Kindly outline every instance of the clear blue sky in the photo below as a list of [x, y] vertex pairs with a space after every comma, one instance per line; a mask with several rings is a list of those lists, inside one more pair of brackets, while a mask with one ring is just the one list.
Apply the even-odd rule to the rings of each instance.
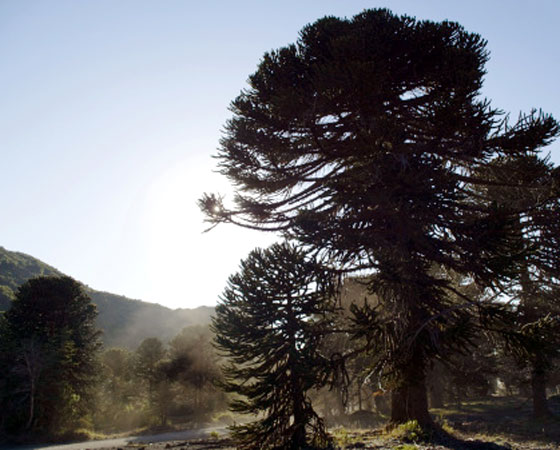
[[[191, 307], [215, 304], [228, 275], [236, 270], [238, 263], [255, 245], [267, 245], [274, 237], [224, 226], [204, 235], [202, 217], [195, 204], [203, 191], [227, 191], [227, 183], [211, 171], [215, 163], [210, 157], [217, 147], [221, 128], [228, 116], [227, 105], [240, 91], [265, 51], [293, 42], [304, 25], [324, 15], [351, 16], [366, 8], [387, 7], [397, 13], [435, 20], [451, 19], [486, 38], [491, 52], [483, 94], [515, 118], [519, 112], [538, 107], [560, 119], [560, 79], [559, 34], [560, 0], [510, 1], [492, 0], [463, 2], [446, 0], [372, 1], [342, 0], [257, 1], [93, 0], [0, 0], [0, 204], [0, 246], [31, 254], [92, 287], [173, 307]], [[549, 147], [554, 161], [560, 163], [560, 143]]]

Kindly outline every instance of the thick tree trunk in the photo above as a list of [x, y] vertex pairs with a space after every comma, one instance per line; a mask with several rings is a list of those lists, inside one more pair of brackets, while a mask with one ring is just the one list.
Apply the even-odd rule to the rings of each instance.
[[546, 417], [551, 415], [548, 405], [546, 395], [546, 374], [544, 370], [536, 368], [533, 368], [532, 373], [532, 377], [531, 381], [532, 389], [533, 411], [534, 416], [539, 418], [542, 417]]
[[391, 418], [391, 422], [395, 424], [402, 423], [412, 420], [416, 420], [421, 426], [432, 426], [433, 422], [429, 414], [425, 383], [418, 380], [413, 383], [398, 388], [392, 392]]
[[391, 423], [395, 424], [404, 423], [411, 420], [416, 420], [421, 427], [433, 427], [433, 422], [428, 411], [428, 405], [425, 370], [423, 358], [419, 353], [411, 359], [409, 366], [402, 374], [402, 380], [399, 387], [392, 391], [391, 406]]
[[294, 370], [291, 377], [292, 387], [292, 393], [293, 421], [294, 431], [292, 437], [290, 450], [298, 450], [306, 447], [306, 434], [305, 425], [307, 422], [305, 407], [305, 397], [299, 380]]

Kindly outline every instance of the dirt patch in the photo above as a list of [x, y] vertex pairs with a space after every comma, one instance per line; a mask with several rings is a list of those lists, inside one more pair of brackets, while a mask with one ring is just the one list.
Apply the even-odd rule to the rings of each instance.
[[229, 438], [209, 438], [207, 439], [195, 439], [171, 441], [159, 442], [151, 443], [153, 442], [138, 442], [132, 443], [119, 447], [106, 447], [96, 450], [212, 450], [216, 449], [229, 450], [235, 450], [235, 447]]

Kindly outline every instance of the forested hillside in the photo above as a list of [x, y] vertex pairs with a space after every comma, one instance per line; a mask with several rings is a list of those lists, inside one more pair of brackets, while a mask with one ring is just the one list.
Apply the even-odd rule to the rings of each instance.
[[[120, 346], [134, 349], [145, 337], [156, 337], [166, 342], [187, 325], [208, 323], [215, 308], [202, 306], [194, 309], [178, 309], [174, 310], [157, 304], [135, 300], [109, 293], [97, 291], [86, 286], [87, 292], [97, 306], [99, 314], [97, 320], [97, 325], [104, 333], [102, 339], [106, 347]], [[60, 271], [31, 256], [22, 253], [9, 251], [0, 246], [0, 312], [9, 309], [10, 303], [18, 286], [30, 278], [42, 275], [63, 275]]]
[[0, 247], [0, 310], [5, 310], [9, 308], [10, 302], [14, 297], [14, 293], [23, 282], [30, 278], [38, 276], [62, 275], [61, 272], [37, 259], [22, 253], [16, 252], [12, 252]]

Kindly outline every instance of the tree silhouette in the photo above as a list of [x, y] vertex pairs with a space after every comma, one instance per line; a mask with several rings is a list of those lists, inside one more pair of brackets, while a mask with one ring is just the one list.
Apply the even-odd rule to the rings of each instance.
[[306, 258], [306, 253], [288, 244], [276, 244], [265, 250], [256, 249], [243, 261], [239, 272], [230, 277], [213, 321], [217, 348], [229, 358], [229, 363], [224, 369], [225, 380], [223, 384], [227, 391], [242, 395], [230, 404], [234, 411], [253, 414], [264, 414], [263, 419], [244, 425], [233, 426], [232, 434], [241, 449], [281, 449], [323, 448], [328, 442], [323, 423], [312, 408], [307, 392], [325, 384], [330, 361], [317, 351], [327, 325], [326, 313], [332, 310], [332, 286], [330, 277], [314, 260]]
[[[515, 276], [507, 288], [508, 297], [515, 300], [515, 312], [510, 323], [506, 324], [503, 335], [506, 339], [506, 347], [521, 366], [530, 367], [533, 408], [534, 416], [541, 417], [550, 415], [546, 397], [546, 379], [552, 368], [552, 362], [558, 355], [560, 323], [560, 225], [560, 201], [558, 197], [560, 169], [554, 167], [546, 160], [541, 160], [531, 155], [525, 158], [500, 158], [486, 168], [487, 177], [496, 182], [486, 188], [486, 194], [501, 208], [507, 208], [519, 213], [512, 225], [512, 239], [518, 251], [525, 256], [514, 266]], [[515, 181], [522, 186], [502, 186], [511, 179], [511, 173], [522, 174], [525, 179]], [[512, 329], [516, 331], [516, 335], [511, 335]]]
[[[522, 116], [513, 124], [479, 95], [488, 54], [485, 40], [452, 22], [419, 21], [380, 9], [366, 11], [350, 19], [324, 18], [304, 28], [297, 43], [265, 54], [256, 72], [249, 79], [249, 86], [230, 104], [234, 116], [228, 121], [218, 154], [219, 169], [237, 188], [234, 206], [226, 205], [217, 194], [205, 194], [199, 203], [211, 223], [229, 222], [260, 230], [278, 231], [327, 255], [335, 267], [343, 271], [370, 271], [370, 291], [380, 296], [384, 317], [371, 309], [357, 310], [356, 333], [368, 336], [385, 355], [379, 359], [393, 386], [392, 422], [416, 419], [422, 424], [431, 425], [426, 403], [425, 370], [433, 358], [442, 358], [468, 344], [473, 332], [468, 320], [480, 309], [466, 297], [462, 308], [450, 300], [452, 284], [436, 266], [473, 279], [482, 287], [493, 287], [514, 277], [517, 260], [526, 257], [511, 244], [511, 230], [520, 210], [499, 207], [479, 188], [495, 182], [483, 176], [479, 169], [499, 157], [517, 158], [536, 154], [560, 133], [555, 119], [540, 112]], [[505, 186], [517, 183], [525, 178], [512, 172]]]
[[6, 375], [6, 389], [3, 400], [10, 411], [11, 420], [8, 426], [11, 432], [56, 433], [72, 427], [86, 412], [96, 378], [96, 353], [100, 346], [99, 338], [100, 332], [93, 326], [97, 311], [80, 284], [69, 277], [37, 277], [29, 280], [20, 287], [9, 311], [5, 313], [5, 325], [2, 338], [6, 351], [5, 357], [10, 358], [11, 364]]

